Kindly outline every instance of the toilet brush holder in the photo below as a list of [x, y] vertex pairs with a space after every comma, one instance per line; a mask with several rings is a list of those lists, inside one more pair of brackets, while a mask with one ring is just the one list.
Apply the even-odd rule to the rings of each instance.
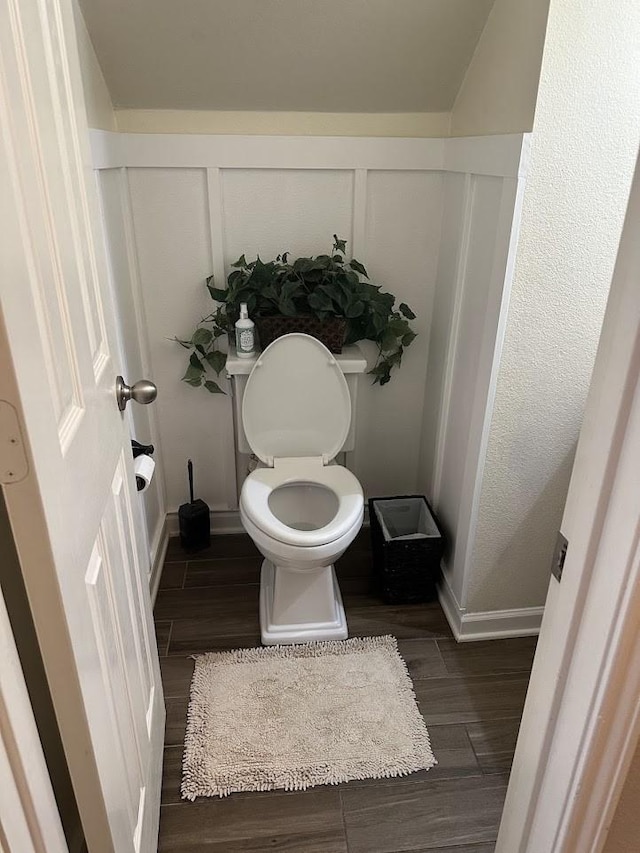
[[178, 514], [181, 546], [188, 551], [195, 551], [207, 548], [210, 544], [210, 513], [208, 505], [202, 499], [194, 500], [193, 479], [193, 466], [192, 461], [188, 459], [188, 471], [190, 498], [190, 502], [180, 506]]

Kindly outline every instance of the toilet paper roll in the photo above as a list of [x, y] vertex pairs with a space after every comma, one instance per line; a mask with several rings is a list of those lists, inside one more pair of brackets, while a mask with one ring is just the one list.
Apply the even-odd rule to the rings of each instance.
[[144, 454], [137, 457], [134, 461], [134, 469], [136, 480], [137, 490], [142, 493], [148, 489], [155, 469], [155, 462], [152, 457]]

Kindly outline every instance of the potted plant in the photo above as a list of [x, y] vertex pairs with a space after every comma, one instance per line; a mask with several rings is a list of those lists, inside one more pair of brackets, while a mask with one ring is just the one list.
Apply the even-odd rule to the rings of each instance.
[[224, 393], [217, 383], [210, 378], [210, 369], [218, 376], [226, 364], [226, 353], [219, 348], [222, 340], [232, 333], [242, 303], [247, 303], [250, 317], [255, 321], [263, 349], [278, 335], [301, 330], [317, 337], [334, 352], [339, 352], [342, 346], [365, 340], [372, 340], [379, 347], [376, 363], [369, 372], [374, 378], [374, 384], [383, 385], [390, 381], [392, 369], [400, 366], [404, 350], [417, 337], [409, 324], [416, 316], [404, 302], [395, 309], [395, 297], [370, 282], [366, 268], [357, 259], [345, 260], [346, 242], [335, 235], [331, 253], [314, 257], [301, 257], [291, 261], [288, 251], [265, 263], [258, 257], [249, 263], [243, 254], [232, 266], [226, 290], [215, 288], [212, 275], [205, 282], [213, 300], [219, 303], [216, 310], [201, 320], [190, 339], [174, 338], [184, 348], [190, 350], [189, 365], [182, 380], [194, 387], [203, 387], [211, 393]]

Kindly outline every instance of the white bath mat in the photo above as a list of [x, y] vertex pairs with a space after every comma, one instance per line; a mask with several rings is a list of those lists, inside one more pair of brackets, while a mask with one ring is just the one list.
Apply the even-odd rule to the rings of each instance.
[[417, 706], [410, 678], [394, 637], [388, 636], [293, 646], [277, 646], [207, 654], [197, 657], [191, 688], [183, 766], [182, 797], [193, 800], [198, 796], [224, 796], [238, 791], [292, 790], [358, 779], [400, 776], [436, 765], [427, 730]]

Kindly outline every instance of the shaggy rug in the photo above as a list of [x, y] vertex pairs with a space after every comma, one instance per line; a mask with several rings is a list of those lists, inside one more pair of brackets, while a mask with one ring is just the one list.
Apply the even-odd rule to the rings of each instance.
[[192, 680], [183, 765], [182, 797], [193, 801], [198, 796], [225, 796], [238, 791], [293, 790], [358, 779], [400, 776], [436, 765], [425, 724], [418, 708], [407, 668], [398, 651], [395, 637], [385, 636], [334, 642], [246, 649], [197, 656]]

